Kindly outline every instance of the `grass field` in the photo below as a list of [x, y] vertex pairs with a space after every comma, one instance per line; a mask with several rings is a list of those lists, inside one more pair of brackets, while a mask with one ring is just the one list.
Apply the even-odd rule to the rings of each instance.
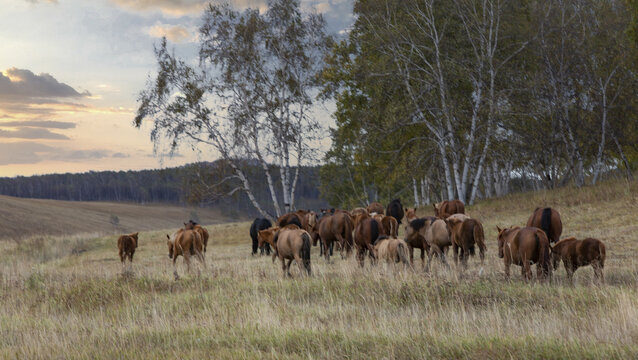
[[[556, 191], [514, 195], [479, 203], [466, 211], [484, 222], [488, 247], [485, 269], [479, 276], [478, 258], [470, 259], [470, 269], [461, 277], [453, 265], [449, 271], [435, 263], [431, 274], [387, 266], [358, 268], [353, 257], [343, 260], [336, 256], [330, 265], [318, 257], [317, 247], [312, 252], [313, 277], [301, 277], [297, 268], [293, 268], [294, 279], [283, 278], [280, 263], [273, 264], [269, 257], [251, 257], [247, 223], [209, 225], [211, 236], [206, 267], [198, 277], [196, 269], [175, 282], [163, 235], [175, 229], [143, 232], [131, 275], [123, 275], [116, 249], [116, 237], [67, 236], [63, 237], [36, 237], [19, 242], [0, 242], [0, 341], [0, 358], [62, 358], [66, 359], [103, 358], [141, 359], [260, 358], [366, 359], [375, 358], [583, 359], [638, 358], [638, 183], [612, 182], [582, 189], [565, 188]], [[563, 267], [556, 272], [553, 285], [523, 284], [518, 267], [514, 267], [512, 280], [504, 281], [502, 261], [497, 258], [495, 225], [523, 224], [535, 206], [551, 205], [561, 211], [565, 235], [598, 237], [607, 244], [606, 286], [592, 286], [592, 270], [588, 267], [576, 271], [576, 286], [568, 286]], [[186, 272], [180, 257], [179, 273]]]

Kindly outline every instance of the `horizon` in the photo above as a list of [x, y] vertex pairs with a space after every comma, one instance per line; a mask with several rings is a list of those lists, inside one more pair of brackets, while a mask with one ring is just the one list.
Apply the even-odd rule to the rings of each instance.
[[[157, 67], [153, 48], [164, 35], [178, 55], [186, 59], [195, 59], [197, 52], [197, 33], [203, 8], [210, 1], [190, 0], [177, 3], [161, 0], [151, 0], [141, 3], [129, 0], [102, 0], [91, 2], [76, 0], [0, 0], [3, 11], [0, 15], [0, 21], [6, 25], [0, 33], [0, 40], [3, 44], [3, 55], [0, 59], [0, 177], [33, 176], [100, 171], [154, 170], [219, 159], [217, 155], [208, 148], [184, 146], [171, 156], [162, 148], [156, 150], [150, 139], [151, 124], [145, 123], [137, 130], [133, 125], [138, 95], [149, 78], [155, 76]], [[342, 34], [353, 23], [352, 0], [301, 0], [305, 12], [314, 9], [325, 16], [330, 34]], [[238, 9], [253, 8], [265, 9], [265, 0], [233, 0], [232, 4]], [[316, 115], [326, 130], [333, 122], [328, 105], [319, 105]]]

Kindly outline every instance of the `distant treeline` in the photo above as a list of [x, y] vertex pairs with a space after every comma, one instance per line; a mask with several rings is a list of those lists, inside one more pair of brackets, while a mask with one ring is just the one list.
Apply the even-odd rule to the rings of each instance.
[[[201, 206], [215, 207], [251, 216], [257, 213], [244, 192], [239, 190], [237, 180], [227, 175], [229, 171], [221, 161], [191, 164], [179, 167], [156, 170], [128, 171], [111, 171], [57, 174], [24, 177], [0, 178], [0, 194], [17, 197], [77, 201], [101, 201], [147, 203], [193, 204]], [[327, 204], [319, 198], [318, 167], [302, 167], [297, 188], [296, 208], [313, 208]], [[254, 164], [244, 163], [246, 172], [255, 186], [253, 190], [257, 198], [267, 204], [270, 195], [266, 184], [258, 179], [264, 176]], [[274, 166], [271, 171], [274, 179], [279, 183], [279, 170]]]

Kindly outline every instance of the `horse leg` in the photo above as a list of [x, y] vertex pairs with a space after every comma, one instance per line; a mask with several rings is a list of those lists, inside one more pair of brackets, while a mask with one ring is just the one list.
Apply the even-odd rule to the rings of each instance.
[[564, 265], [567, 275], [570, 285], [574, 286], [573, 276], [574, 270], [573, 266], [567, 262], [564, 261]]
[[461, 262], [463, 269], [467, 269], [468, 265], [469, 253], [468, 249], [465, 246], [461, 248], [462, 253], [461, 254]]
[[368, 249], [368, 254], [370, 258], [370, 259], [372, 265], [376, 265], [376, 261], [377, 259], [375, 258], [373, 250], [374, 250], [373, 246], [370, 244], [367, 245]]
[[526, 282], [530, 281], [532, 278], [531, 270], [531, 266], [529, 260], [525, 259], [523, 259], [522, 272], [523, 277]]
[[594, 271], [594, 278], [596, 283], [599, 284], [604, 284], [604, 278], [602, 266], [598, 260], [594, 260], [591, 265]]
[[304, 269], [304, 265], [301, 257], [300, 257], [299, 253], [295, 253], [293, 256], [299, 268], [300, 274], [303, 275], [305, 270]]
[[287, 271], [287, 275], [288, 277], [292, 277], [292, 274], [290, 272], [291, 262], [292, 264], [293, 259], [289, 259], [287, 265], [286, 264]]
[[504, 260], [504, 266], [505, 276], [508, 281], [510, 278], [510, 272], [511, 260], [506, 257]]
[[357, 259], [360, 266], [361, 268], [362, 266], [363, 269], [364, 265], [365, 249], [362, 247], [357, 247]]
[[330, 244], [328, 244], [328, 241], [323, 241], [321, 242], [323, 253], [323, 254], [325, 257], [327, 263], [331, 262], [330, 261], [330, 252], [329, 250]]
[[[452, 247], [454, 258], [454, 263], [456, 267], [458, 265], [459, 247], [455, 242]], [[462, 252], [462, 249], [461, 250]]]
[[[428, 260], [427, 265], [425, 270], [426, 272], [430, 272], [431, 261], [434, 254], [434, 250], [432, 246], [428, 252]], [[422, 249], [422, 259], [424, 260], [423, 255], [424, 257], [424, 249]]]
[[173, 272], [175, 280], [179, 280], [179, 276], [177, 271], [176, 262], [177, 258], [177, 254], [174, 254], [173, 259], [173, 268], [174, 272]]
[[282, 268], [284, 277], [286, 277], [287, 273], [286, 260], [282, 258], [280, 258], [282, 264]]
[[[422, 265], [424, 268], [426, 264], [425, 259], [425, 254], [428, 253], [428, 257], [429, 255], [429, 251], [425, 251], [427, 250], [425, 248], [421, 248], [420, 257], [422, 261]], [[428, 268], [429, 270], [429, 266], [428, 264]]]

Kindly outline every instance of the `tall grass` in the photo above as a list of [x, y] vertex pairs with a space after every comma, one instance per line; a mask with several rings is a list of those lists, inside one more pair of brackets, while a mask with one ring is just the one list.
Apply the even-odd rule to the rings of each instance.
[[[465, 273], [446, 269], [435, 262], [431, 274], [423, 272], [418, 259], [416, 271], [386, 265], [358, 267], [354, 258], [343, 260], [337, 255], [331, 265], [319, 258], [317, 248], [312, 249], [313, 277], [305, 277], [293, 266], [294, 279], [284, 279], [279, 261], [273, 264], [269, 257], [251, 257], [247, 223], [210, 226], [211, 236], [206, 268], [198, 277], [196, 261], [192, 273], [174, 282], [166, 248], [164, 231], [142, 233], [131, 276], [123, 276], [116, 248], [116, 237], [33, 238], [19, 243], [1, 242], [0, 279], [0, 358], [150, 358], [435, 358], [569, 358], [573, 359], [632, 358], [638, 357], [638, 268], [636, 261], [638, 227], [636, 183], [608, 183], [582, 190], [570, 189], [512, 196], [481, 203], [467, 211], [484, 222], [489, 249], [482, 273], [477, 259], [470, 259], [470, 267]], [[600, 237], [607, 245], [606, 286], [593, 286], [591, 268], [577, 270], [575, 287], [568, 285], [563, 268], [556, 273], [554, 284], [523, 283], [516, 267], [511, 281], [504, 280], [501, 260], [496, 257], [495, 225], [523, 224], [535, 206], [552, 205], [562, 212], [565, 235]], [[179, 273], [186, 272], [180, 258]]]

